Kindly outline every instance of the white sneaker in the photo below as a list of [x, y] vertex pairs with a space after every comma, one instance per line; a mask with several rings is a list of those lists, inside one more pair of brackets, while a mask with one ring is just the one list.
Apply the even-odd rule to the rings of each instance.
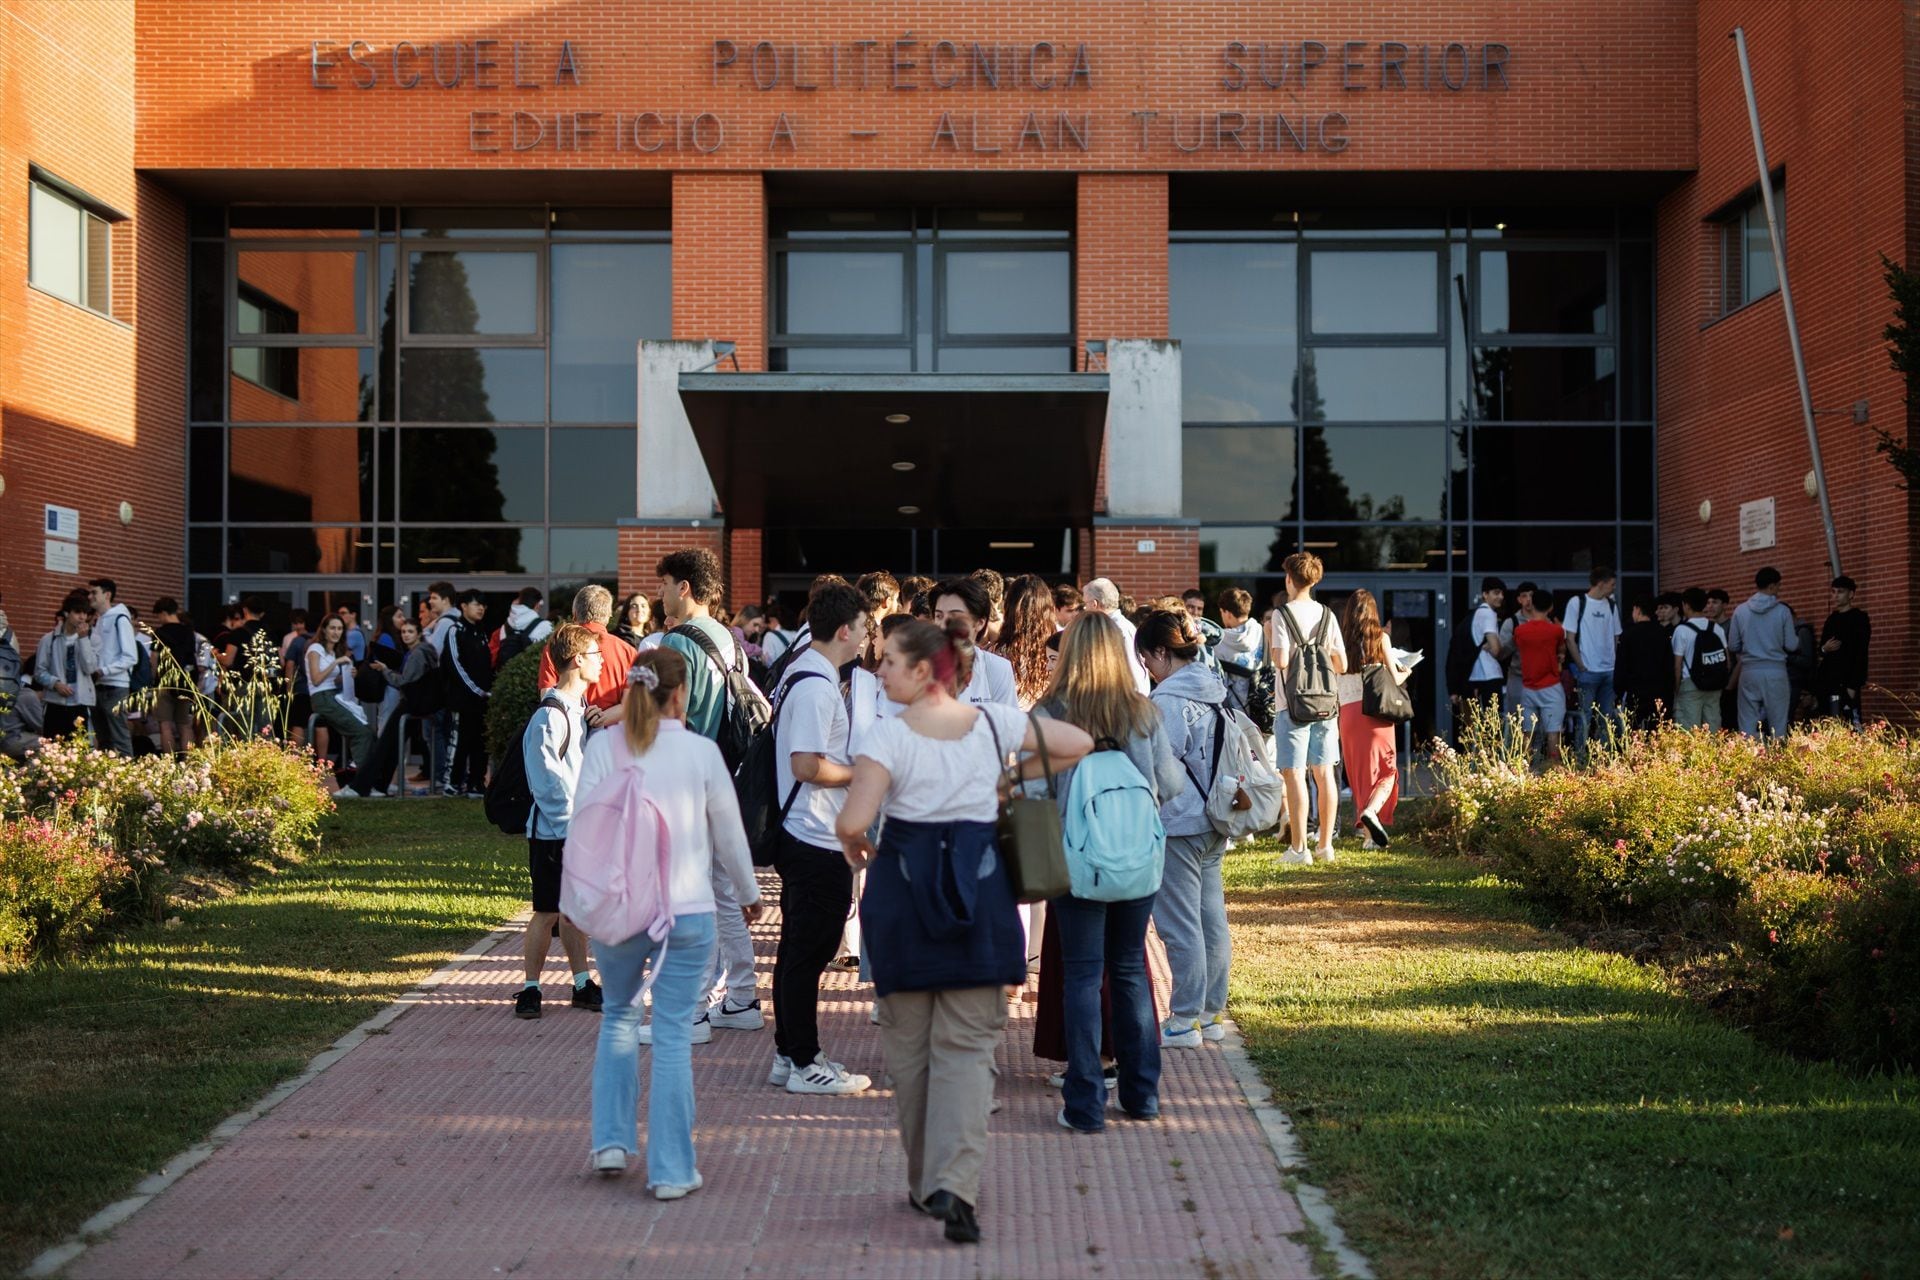
[[1203, 1013], [1200, 1020], [1200, 1030], [1204, 1040], [1217, 1042], [1225, 1040], [1227, 1028], [1223, 1012]]
[[877, 1001], [870, 1005], [869, 1020], [870, 1024], [878, 1026], [880, 1023], [880, 1010]]
[[[710, 1042], [712, 1033], [711, 1024], [707, 1014], [703, 1013], [695, 1020], [691, 1040], [692, 1044], [705, 1044]], [[637, 1042], [642, 1045], [651, 1045], [653, 1041], [653, 1025], [650, 1021], [642, 1024], [638, 1030]]]
[[1337, 862], [1338, 858], [1337, 852], [1332, 846], [1325, 849], [1316, 851], [1314, 856], [1317, 861], [1324, 864], [1331, 864]]
[[864, 1075], [849, 1073], [844, 1067], [830, 1061], [821, 1054], [811, 1063], [804, 1066], [795, 1065], [784, 1085], [788, 1092], [798, 1094], [844, 1095], [862, 1092], [871, 1087], [871, 1079]]
[[628, 1171], [628, 1153], [621, 1148], [611, 1147], [594, 1152], [592, 1164], [594, 1171], [605, 1177], [621, 1176]]
[[1380, 821], [1376, 812], [1370, 809], [1360, 813], [1360, 821], [1367, 831], [1371, 842], [1375, 847], [1386, 848], [1390, 842], [1390, 833], [1384, 824]]
[[1282, 854], [1279, 860], [1281, 865], [1312, 865], [1312, 857], [1306, 848], [1290, 848]]
[[757, 998], [742, 1008], [734, 1008], [729, 999], [723, 998], [722, 1003], [710, 1007], [708, 1013], [711, 1026], [724, 1029], [761, 1030], [765, 1024], [760, 1002]]
[[704, 1184], [703, 1176], [696, 1173], [695, 1179], [691, 1184], [675, 1186], [663, 1184], [657, 1185], [652, 1188], [655, 1200], [668, 1201], [683, 1198], [701, 1189]]
[[1178, 1022], [1170, 1021], [1162, 1026], [1160, 1043], [1162, 1048], [1199, 1048], [1203, 1038], [1201, 1027], [1197, 1021], [1184, 1024]]
[[775, 1054], [767, 1081], [770, 1086], [783, 1087], [787, 1084], [792, 1074], [793, 1066], [791, 1059], [784, 1055]]

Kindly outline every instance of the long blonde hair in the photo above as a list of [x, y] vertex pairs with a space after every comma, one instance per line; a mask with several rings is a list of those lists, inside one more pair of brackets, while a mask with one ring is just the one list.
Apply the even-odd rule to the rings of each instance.
[[1105, 737], [1122, 746], [1128, 739], [1149, 734], [1159, 713], [1150, 700], [1138, 692], [1119, 627], [1100, 613], [1083, 613], [1070, 624], [1061, 637], [1059, 657], [1050, 686], [1041, 702], [1058, 704], [1062, 719], [1089, 732], [1097, 741]]
[[[687, 684], [689, 671], [686, 658], [675, 650], [659, 647], [638, 652], [632, 665], [623, 721], [626, 742], [632, 754], [638, 756], [648, 751], [655, 740], [663, 713], [674, 692]], [[644, 671], [653, 673], [654, 682], [651, 688], [642, 680], [632, 680], [631, 672]]]

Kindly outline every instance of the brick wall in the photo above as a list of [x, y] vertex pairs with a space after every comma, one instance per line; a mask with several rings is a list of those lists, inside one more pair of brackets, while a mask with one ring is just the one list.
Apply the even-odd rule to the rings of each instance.
[[765, 583], [762, 552], [762, 531], [757, 529], [732, 528], [728, 530], [727, 577], [729, 588], [728, 604], [736, 611], [745, 605], [758, 603], [765, 599]]
[[673, 176], [673, 337], [685, 340], [718, 339], [736, 341], [739, 369], [747, 372], [766, 368], [766, 198], [760, 173], [682, 173]]
[[[1100, 525], [1092, 530], [1091, 543], [1092, 565], [1082, 567], [1082, 581], [1104, 576], [1115, 582], [1122, 592], [1141, 599], [1170, 594], [1175, 595], [1198, 584], [1198, 528], [1190, 525]], [[1143, 540], [1152, 542], [1154, 549], [1145, 553], [1138, 549]]]
[[621, 596], [643, 591], [650, 597], [657, 596], [659, 581], [656, 571], [660, 559], [673, 552], [698, 547], [709, 548], [722, 558], [724, 571], [727, 547], [723, 528], [717, 523], [699, 526], [623, 526], [618, 530], [619, 588]]
[[[1745, 25], [1770, 165], [1786, 170], [1785, 220], [1788, 267], [1816, 409], [1868, 399], [1874, 422], [1902, 435], [1907, 423], [1901, 382], [1889, 367], [1881, 332], [1892, 316], [1879, 259], [1913, 252], [1915, 220], [1913, 123], [1897, 104], [1914, 101], [1915, 5], [1859, 5], [1846, 23], [1832, 22], [1832, 7], [1810, 3], [1762, 6], [1703, 0], [1697, 22], [1700, 168], [1660, 205], [1657, 230], [1660, 575], [1664, 587], [1724, 586], [1738, 601], [1751, 591], [1755, 569], [1772, 563], [1785, 575], [1783, 598], [1818, 625], [1828, 610], [1829, 569], [1818, 504], [1802, 488], [1811, 463], [1779, 294], [1723, 317], [1716, 315], [1718, 280], [1715, 228], [1702, 219], [1758, 183], [1732, 28]], [[1877, 621], [1873, 678], [1910, 696], [1920, 679], [1915, 633], [1915, 510], [1866, 430], [1839, 413], [1817, 418], [1843, 568], [1861, 583], [1860, 603]], [[1778, 546], [1740, 552], [1739, 506], [1767, 496], [1776, 501]], [[1703, 500], [1712, 504], [1708, 523], [1698, 517]]]

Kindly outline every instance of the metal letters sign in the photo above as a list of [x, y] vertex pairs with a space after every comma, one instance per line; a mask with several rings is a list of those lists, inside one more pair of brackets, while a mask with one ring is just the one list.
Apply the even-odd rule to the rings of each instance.
[[[1054, 153], [1206, 154], [1220, 156], [1339, 154], [1353, 145], [1362, 104], [1379, 95], [1505, 93], [1513, 88], [1514, 50], [1503, 41], [1228, 40], [1209, 55], [1212, 90], [1221, 94], [1220, 109], [1170, 110], [1138, 105], [1098, 111], [1089, 104], [1102, 86], [1100, 50], [1087, 40], [1038, 38], [1006, 42], [944, 36], [930, 39], [912, 32], [835, 42], [780, 42], [743, 36], [711, 38], [700, 57], [713, 94], [782, 94], [783, 108], [791, 95], [928, 93], [935, 99], [918, 135], [932, 154], [1038, 156]], [[314, 91], [499, 91], [501, 104], [467, 111], [466, 131], [470, 153], [711, 153], [748, 146], [771, 155], [797, 155], [827, 137], [802, 110], [782, 109], [749, 125], [714, 101], [701, 110], [650, 108], [646, 103], [607, 103], [590, 110], [559, 109], [536, 94], [586, 91], [594, 83], [592, 58], [578, 39], [539, 43], [491, 39], [381, 42], [351, 38], [312, 40], [307, 51], [309, 82]], [[1057, 95], [1057, 109], [987, 110], [993, 95], [1012, 91]], [[855, 140], [880, 137], [882, 129], [833, 125]], [[1325, 109], [1305, 103], [1338, 95]]]

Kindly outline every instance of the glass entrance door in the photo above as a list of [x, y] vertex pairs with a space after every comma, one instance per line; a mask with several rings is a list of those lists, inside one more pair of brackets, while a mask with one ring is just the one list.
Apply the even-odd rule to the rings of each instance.
[[1324, 579], [1314, 594], [1340, 617], [1352, 593], [1359, 588], [1369, 591], [1376, 601], [1392, 647], [1421, 654], [1407, 685], [1416, 714], [1401, 738], [1402, 748], [1422, 749], [1442, 727], [1441, 685], [1445, 659], [1441, 648], [1445, 632], [1436, 624], [1445, 596], [1445, 579], [1362, 579], [1339, 577]]
[[[470, 584], [482, 591], [486, 604], [486, 614], [482, 626], [487, 633], [504, 624], [510, 608], [521, 590], [529, 585], [546, 591], [545, 582], [532, 578], [501, 579], [495, 576], [489, 576], [475, 582], [455, 584], [462, 591]], [[400, 593], [397, 602], [409, 617], [418, 619], [433, 579], [402, 579], [398, 583]], [[547, 615], [557, 620], [569, 618], [572, 597], [570, 592], [563, 603], [569, 611]]]

